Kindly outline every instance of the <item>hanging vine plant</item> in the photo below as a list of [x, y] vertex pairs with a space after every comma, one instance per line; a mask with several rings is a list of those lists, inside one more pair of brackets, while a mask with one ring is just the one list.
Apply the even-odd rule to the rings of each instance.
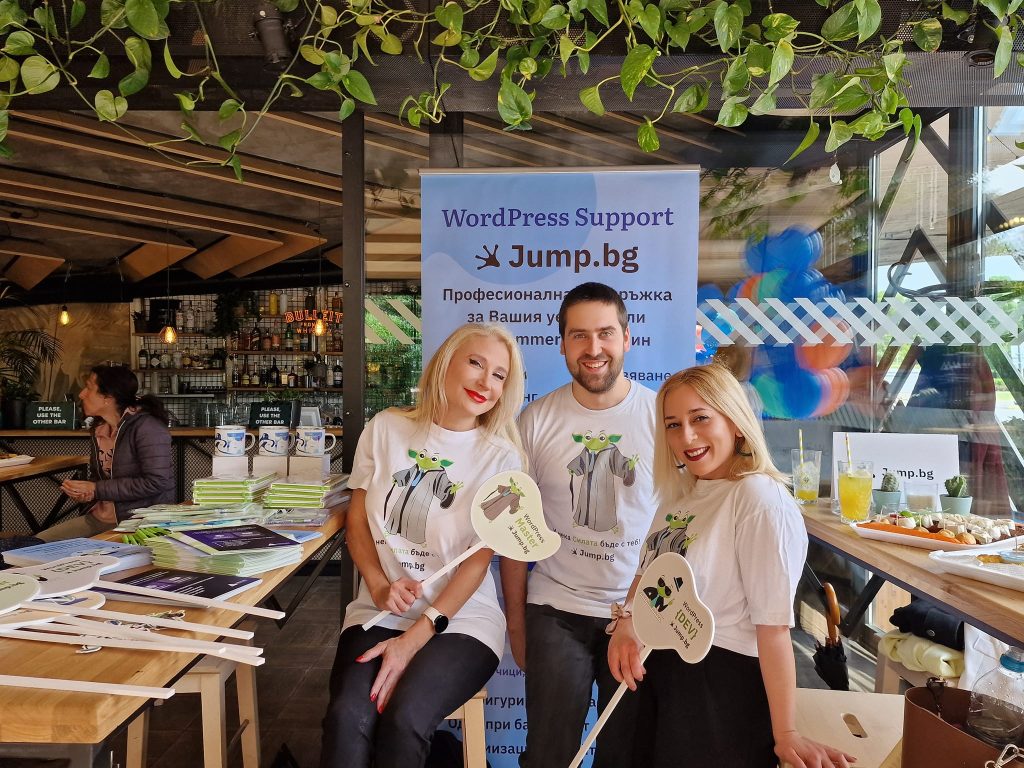
[[[67, 88], [100, 120], [117, 124], [130, 109], [130, 98], [148, 88], [155, 66], [183, 85], [175, 94], [182, 117], [180, 140], [218, 143], [225, 151], [224, 163], [242, 178], [238, 149], [266, 111], [283, 95], [301, 97], [309, 88], [337, 94], [339, 119], [352, 115], [358, 104], [376, 105], [375, 93], [364, 74], [386, 56], [414, 55], [432, 62], [433, 88], [409, 95], [400, 106], [401, 117], [414, 125], [440, 121], [455, 71], [475, 81], [494, 81], [497, 111], [509, 130], [530, 130], [534, 97], [547, 78], [559, 75], [587, 79], [593, 53], [622, 55], [619, 71], [581, 89], [578, 98], [591, 113], [602, 116], [607, 95], [617, 88], [631, 103], [640, 89], [652, 89], [664, 98], [638, 128], [637, 142], [646, 152], [658, 149], [657, 123], [670, 113], [697, 113], [717, 107], [717, 124], [734, 128], [751, 116], [772, 112], [781, 93], [797, 100], [813, 115], [794, 157], [814, 143], [827, 125], [825, 150], [833, 151], [857, 135], [873, 141], [894, 129], [919, 136], [921, 124], [906, 95], [908, 56], [894, 30], [884, 32], [880, 0], [814, 0], [829, 11], [820, 25], [809, 27], [797, 9], [811, 4], [778, 4], [792, 13], [776, 12], [770, 3], [737, 0], [443, 0], [429, 11], [395, 0], [272, 0], [279, 11], [298, 17], [295, 52], [260, 104], [246, 104], [223, 74], [203, 14], [215, 12], [218, 0], [0, 0], [0, 156], [12, 154], [5, 142], [9, 108], [16, 103], [31, 108], [32, 96]], [[1010, 63], [1023, 0], [957, 0], [909, 4], [914, 12], [904, 24], [918, 50], [937, 51], [945, 29], [989, 26], [996, 42], [992, 71], [998, 78]], [[199, 19], [205, 65], [182, 71], [171, 48], [172, 26], [188, 6]], [[196, 111], [215, 107], [220, 127], [212, 137], [199, 132]], [[798, 75], [811, 61], [827, 60], [830, 69], [802, 87]], [[130, 72], [112, 75], [111, 56], [130, 62]], [[699, 64], [680, 66], [684, 54], [701, 53]]]

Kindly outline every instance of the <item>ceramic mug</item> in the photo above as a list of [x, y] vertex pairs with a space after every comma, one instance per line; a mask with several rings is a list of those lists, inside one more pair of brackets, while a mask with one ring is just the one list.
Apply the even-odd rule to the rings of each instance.
[[[299, 426], [296, 431], [297, 435], [295, 446], [297, 455], [316, 456], [322, 456], [328, 451], [332, 450], [336, 442], [336, 436], [327, 434], [323, 427]], [[325, 443], [329, 437], [330, 445]]]
[[261, 455], [276, 456], [286, 456], [292, 446], [293, 438], [287, 425], [272, 425], [268, 426], [261, 426], [259, 430], [258, 448]]
[[[240, 425], [220, 425], [215, 428], [215, 456], [244, 456], [247, 451], [252, 448], [256, 441], [255, 435], [247, 434], [245, 427]], [[252, 442], [248, 442], [251, 437]]]

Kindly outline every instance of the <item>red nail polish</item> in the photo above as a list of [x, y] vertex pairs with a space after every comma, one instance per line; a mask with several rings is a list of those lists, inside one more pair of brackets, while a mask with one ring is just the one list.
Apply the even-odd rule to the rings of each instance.
[[364, 661], [364, 657], [361, 655], [356, 658], [357, 663], [358, 662], [362, 662]]
[[370, 697], [371, 702], [375, 702], [377, 697], [377, 694], [375, 693], [373, 694], [371, 694]]
[[377, 707], [378, 714], [382, 714], [384, 708], [382, 704]]

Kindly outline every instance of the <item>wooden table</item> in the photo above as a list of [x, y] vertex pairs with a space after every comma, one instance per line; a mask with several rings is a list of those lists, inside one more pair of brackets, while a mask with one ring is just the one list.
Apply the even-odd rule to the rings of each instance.
[[[46, 754], [53, 756], [64, 747], [62, 755], [71, 759], [72, 768], [91, 768], [93, 748], [137, 715], [150, 701], [143, 698], [0, 687], [0, 744], [18, 744], [15, 748], [5, 748], [0, 753], [29, 754], [40, 751], [39, 745], [49, 745]], [[89, 655], [75, 655], [75, 646], [43, 644], [25, 640], [0, 639], [0, 670], [13, 674], [162, 687], [170, 685], [190, 668], [200, 656], [190, 654], [108, 648]], [[302, 562], [261, 574], [262, 583], [234, 597], [232, 601], [250, 605], [259, 604], [271, 599], [274, 591], [317, 553], [323, 551], [325, 563], [343, 540], [344, 509], [340, 505], [320, 530], [324, 537], [304, 543]], [[190, 607], [185, 619], [222, 627], [230, 627], [245, 618], [241, 613]], [[144, 603], [107, 601], [111, 609], [143, 614], [166, 608]], [[180, 637], [209, 640], [211, 636], [171, 630], [162, 630]]]
[[62, 493], [42, 522], [37, 518], [20, 494], [17, 484], [30, 480], [46, 477], [59, 486], [59, 481], [53, 476], [60, 473], [70, 471], [74, 477], [89, 464], [89, 458], [83, 455], [37, 456], [31, 463], [10, 467], [0, 468], [0, 492], [6, 492], [20, 512], [33, 534], [54, 525], [62, 514], [74, 504]]
[[844, 558], [860, 565], [883, 579], [935, 604], [966, 622], [1012, 645], [1024, 645], [1024, 593], [974, 580], [938, 572], [925, 549], [862, 538], [824, 506], [802, 507], [810, 541], [819, 543]]

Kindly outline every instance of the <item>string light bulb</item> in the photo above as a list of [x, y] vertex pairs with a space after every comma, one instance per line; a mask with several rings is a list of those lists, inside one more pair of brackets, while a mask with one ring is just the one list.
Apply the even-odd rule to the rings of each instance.
[[161, 332], [161, 337], [164, 342], [171, 345], [177, 341], [177, 332], [173, 325], [169, 324], [163, 328]]
[[67, 305], [62, 305], [59, 316], [59, 321], [61, 325], [66, 326], [71, 322], [71, 317]]
[[323, 336], [326, 331], [326, 327], [324, 322], [322, 318], [317, 318], [314, 324], [313, 329], [313, 334], [319, 337]]

